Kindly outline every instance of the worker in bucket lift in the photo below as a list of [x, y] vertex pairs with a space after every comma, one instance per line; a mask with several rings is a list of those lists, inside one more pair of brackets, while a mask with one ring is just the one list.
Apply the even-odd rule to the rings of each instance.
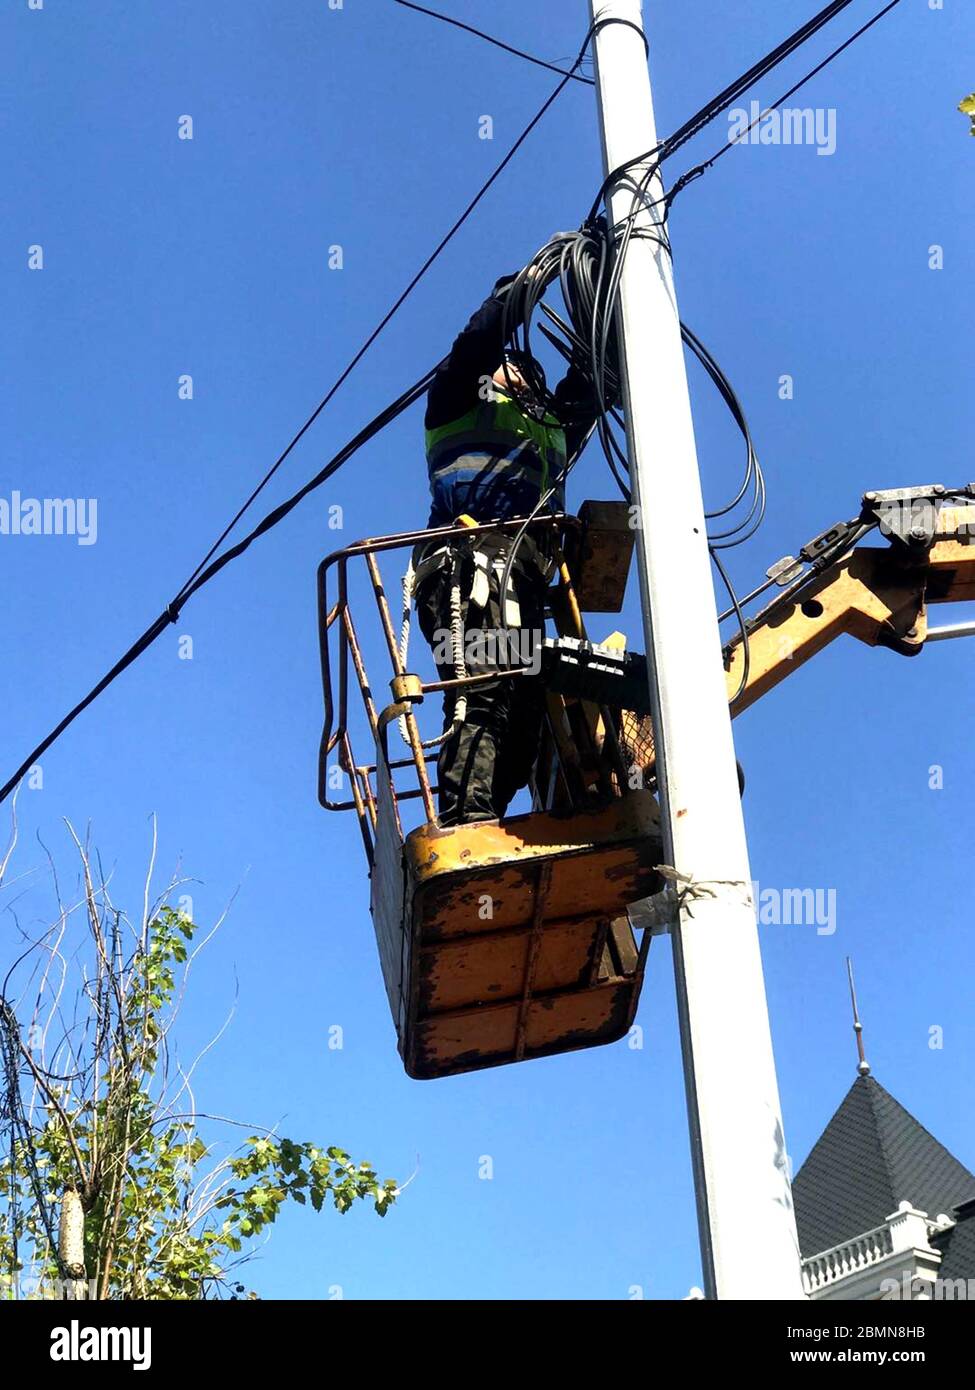
[[[444, 694], [444, 737], [438, 758], [439, 820], [443, 827], [503, 817], [515, 793], [527, 784], [538, 751], [545, 695], [539, 677], [546, 591], [555, 568], [546, 532], [526, 533], [517, 546], [505, 596], [499, 592], [515, 531], [477, 532], [469, 539], [422, 543], [413, 554], [414, 592], [418, 619], [442, 680], [489, 673], [512, 666], [528, 666], [531, 676], [504, 676]], [[504, 299], [515, 276], [501, 278], [455, 341], [429, 388], [425, 419], [427, 464], [433, 500], [429, 528], [526, 518], [550, 488], [555, 490], [542, 511], [564, 511], [564, 477], [568, 464], [591, 431], [597, 412], [586, 376], [572, 365], [554, 392], [554, 409], [540, 402], [538, 388], [546, 389], [540, 363], [505, 348]]]

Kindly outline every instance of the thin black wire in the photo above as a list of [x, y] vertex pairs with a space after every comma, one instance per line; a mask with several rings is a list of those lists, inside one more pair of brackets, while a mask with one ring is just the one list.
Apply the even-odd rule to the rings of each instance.
[[291, 497], [267, 514], [249, 534], [195, 575], [178, 596], [157, 618], [89, 692], [34, 749], [0, 791], [0, 803], [13, 791], [20, 779], [69, 726], [103, 691], [154, 643], [170, 623], [174, 623], [187, 600], [235, 558], [244, 553], [255, 540], [281, 521], [311, 492], [328, 480], [353, 454], [421, 396], [429, 386], [436, 368], [432, 368], [427, 373], [343, 447], [316, 476]]
[[751, 130], [770, 112], [778, 109], [897, 6], [902, 0], [890, 0], [890, 2], [780, 97], [768, 107], [739, 135], [723, 144], [712, 157], [683, 174], [675, 183], [666, 197], [668, 210], [673, 199], [689, 183], [699, 177], [716, 163], [718, 159], [744, 140]]
[[815, 557], [807, 569], [780, 590], [747, 624], [750, 632], [765, 624], [784, 607], [794, 604], [804, 591], [827, 569], [875, 529], [879, 523], [875, 520], [856, 525], [855, 519], [845, 527], [838, 541]]
[[834, 0], [814, 16], [773, 50], [721, 92], [704, 108], [670, 135], [666, 143], [667, 156], [672, 154], [724, 111], [748, 89], [777, 67], [849, 7], [853, 0]]
[[[0, 804], [5, 800], [28, 770], [90, 704], [157, 640], [170, 623], [175, 623], [186, 601], [233, 559], [243, 553], [253, 541], [286, 516], [310, 492], [327, 480], [353, 453], [423, 393], [432, 378], [433, 368], [353, 439], [306, 485], [287, 501], [269, 513], [247, 537], [217, 559], [213, 559], [221, 545], [320, 414], [359, 361], [516, 154], [526, 139], [567, 85], [569, 77], [564, 75], [484, 184], [344, 370], [335, 383], [258, 484], [167, 607], [109, 670], [25, 759], [0, 790]], [[582, 61], [592, 35], [589, 31], [577, 57], [575, 67]]]
[[619, 180], [628, 169], [658, 155], [657, 166], [713, 121], [749, 88], [770, 72], [851, 4], [854, 0], [834, 0], [826, 7], [736, 79], [694, 114], [666, 139], [649, 150], [617, 167], [606, 176], [593, 202], [590, 217], [594, 216], [609, 189]]
[[743, 650], [743, 668], [738, 688], [729, 703], [734, 704], [745, 690], [749, 679], [751, 663], [749, 635], [741, 604], [716, 547], [708, 546], [712, 561], [717, 569], [732, 602], [733, 610], [738, 618]]
[[[764, 582], [739, 599], [739, 603], [742, 609], [756, 598], [773, 586], [776, 582], [775, 578], [767, 578]], [[736, 608], [733, 606], [720, 614], [718, 618], [719, 623], [723, 622], [736, 613]]]
[[568, 73], [563, 68], [509, 44], [487, 33], [457, 19], [415, 3], [411, 0], [394, 0], [394, 3], [436, 19], [465, 31], [505, 51], [550, 71], [570, 76], [575, 80], [588, 85], [595, 85], [593, 79], [577, 75], [574, 69]]
[[711, 520], [728, 515], [739, 505], [751, 488], [752, 500], [747, 515], [740, 519], [727, 531], [710, 533], [708, 538], [716, 550], [727, 549], [742, 544], [753, 536], [764, 519], [766, 506], [766, 486], [763, 472], [756, 453], [749, 425], [743, 408], [730, 383], [717, 362], [687, 325], [681, 322], [682, 339], [691, 349], [705, 368], [729, 409], [746, 443], [747, 459], [742, 482], [737, 494], [723, 507], [705, 512], [706, 519]]
[[[851, 4], [853, 0], [836, 0], [704, 106], [668, 137], [649, 150], [617, 167], [606, 176], [593, 202], [589, 217], [593, 217], [603, 201], [608, 190], [634, 166], [653, 159], [643, 180], [645, 190], [656, 175], [662, 163], [714, 120], [761, 78], [767, 75]], [[901, 0], [891, 0], [886, 6], [831, 53], [761, 114], [777, 109], [829, 65], [857, 40], [899, 4]], [[743, 139], [757, 122], [753, 122], [741, 135], [725, 143], [712, 158], [681, 175], [662, 200], [668, 213], [672, 201], [687, 184], [703, 174], [725, 152]]]
[[[351, 373], [458, 231], [462, 227], [565, 87], [571, 76], [565, 75], [520, 134], [498, 165], [417, 272], [353, 357], [327, 393], [225, 528], [181, 589], [175, 602], [179, 603], [190, 591], [190, 587], [244, 514], [263, 490]], [[590, 41], [588, 36], [575, 62], [574, 68], [580, 64]]]

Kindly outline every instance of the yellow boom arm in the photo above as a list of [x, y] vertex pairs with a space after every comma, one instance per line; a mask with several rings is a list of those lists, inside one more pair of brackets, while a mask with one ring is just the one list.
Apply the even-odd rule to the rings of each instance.
[[871, 646], [886, 646], [904, 655], [915, 655], [923, 647], [927, 634], [927, 604], [975, 599], [975, 506], [943, 506], [934, 525], [935, 535], [928, 548], [914, 554], [906, 547], [855, 547], [789, 601], [775, 600], [753, 620], [748, 632], [748, 676], [736, 700], [745, 667], [745, 645], [740, 634], [725, 649], [728, 694], [737, 715], [844, 632]]

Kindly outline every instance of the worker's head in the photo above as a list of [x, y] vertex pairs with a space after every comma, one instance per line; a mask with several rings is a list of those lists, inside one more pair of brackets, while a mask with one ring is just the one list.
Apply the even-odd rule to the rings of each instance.
[[494, 372], [493, 383], [505, 391], [512, 391], [517, 395], [535, 398], [539, 385], [544, 392], [545, 386], [545, 375], [541, 364], [529, 354], [513, 350], [505, 353], [504, 363]]

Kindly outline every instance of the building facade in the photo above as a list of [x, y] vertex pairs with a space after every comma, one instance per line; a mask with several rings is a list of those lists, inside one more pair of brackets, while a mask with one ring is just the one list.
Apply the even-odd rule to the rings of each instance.
[[806, 1294], [816, 1300], [942, 1299], [975, 1301], [975, 1177], [861, 1066], [861, 1072], [795, 1177], [793, 1191]]

